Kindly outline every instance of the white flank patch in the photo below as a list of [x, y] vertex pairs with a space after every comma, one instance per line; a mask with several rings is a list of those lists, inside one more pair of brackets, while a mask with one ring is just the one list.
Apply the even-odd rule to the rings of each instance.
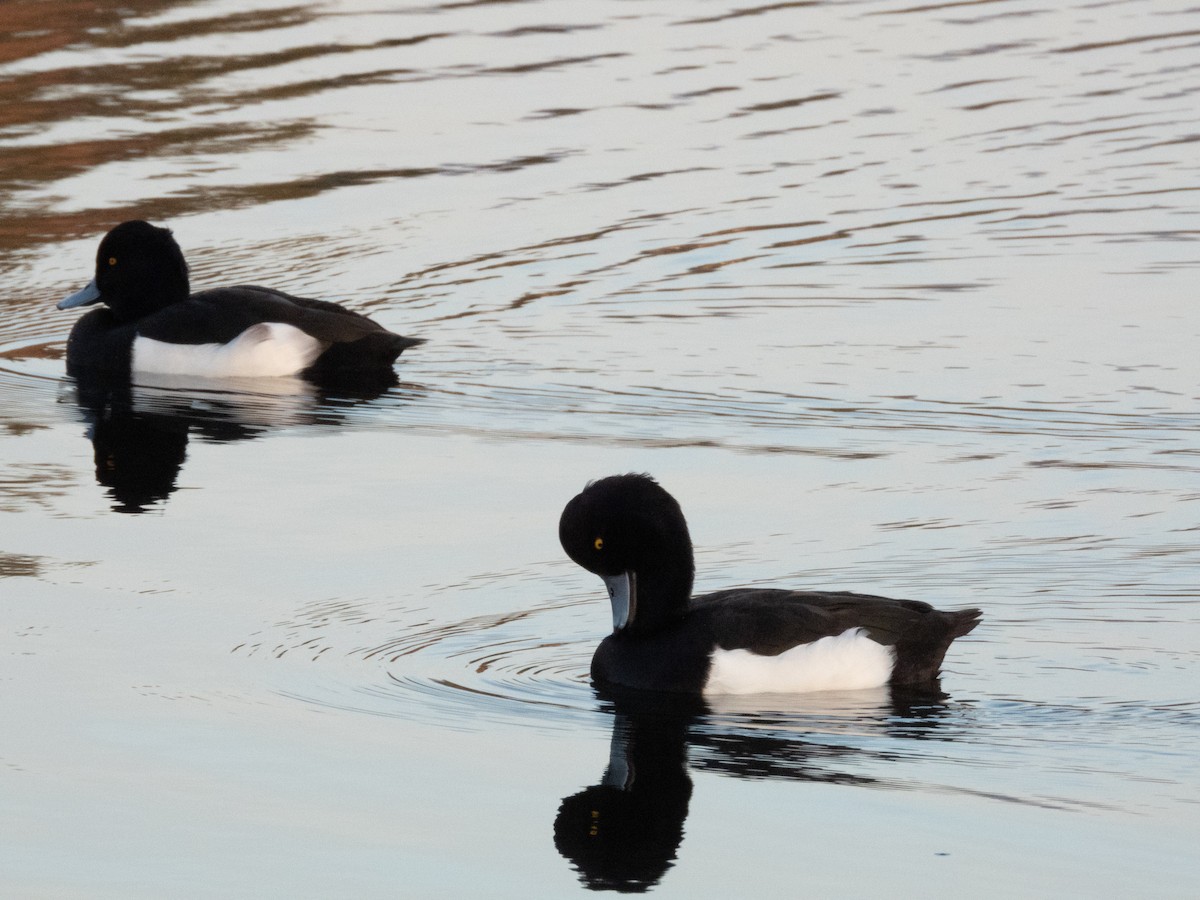
[[324, 349], [324, 343], [295, 327], [284, 323], [267, 322], [251, 326], [227, 344], [181, 344], [158, 341], [139, 336], [134, 340], [132, 348], [132, 368], [134, 372], [198, 376], [218, 378], [239, 377], [285, 376], [297, 373], [311, 365]]
[[794, 647], [776, 656], [759, 655], [745, 649], [729, 650], [716, 649], [713, 653], [710, 674], [704, 688], [704, 694], [788, 693], [875, 688], [887, 683], [894, 666], [894, 650], [871, 640], [861, 628], [854, 628], [836, 636], [825, 637], [811, 643]]

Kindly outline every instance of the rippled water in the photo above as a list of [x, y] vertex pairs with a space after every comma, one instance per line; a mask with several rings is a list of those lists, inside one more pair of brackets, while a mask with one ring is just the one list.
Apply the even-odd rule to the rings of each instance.
[[[589, 888], [690, 896], [1191, 896], [1196, 881], [1200, 484], [1196, 291], [1200, 226], [1200, 10], [1173, 2], [863, 2], [331, 3], [127, 2], [118, 6], [17, 0], [0, 5], [0, 527], [2, 888], [14, 896], [564, 896]], [[610, 618], [601, 584], [564, 558], [555, 540], [558, 511], [589, 477], [651, 470], [683, 503], [698, 550], [698, 590], [752, 583], [856, 589], [985, 609], [984, 624], [950, 651], [940, 697], [850, 695], [754, 698], [696, 711], [595, 695], [586, 669]], [[61, 356], [74, 315], [52, 305], [88, 279], [98, 237], [133, 216], [170, 225], [188, 256], [196, 287], [251, 281], [343, 302], [427, 343], [402, 357], [399, 385], [375, 397], [322, 393], [300, 382], [139, 385], [112, 398], [66, 380]], [[599, 844], [586, 838], [593, 806], [616, 824]]]

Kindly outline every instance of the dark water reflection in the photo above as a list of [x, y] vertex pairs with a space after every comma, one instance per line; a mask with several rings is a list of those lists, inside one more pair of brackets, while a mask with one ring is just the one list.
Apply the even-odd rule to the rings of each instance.
[[[1145, 710], [1110, 711], [1049, 709], [1015, 700], [986, 709], [957, 703], [938, 689], [916, 692], [884, 691], [821, 695], [804, 698], [756, 698], [741, 712], [738, 701], [718, 712], [702, 701], [687, 704], [678, 697], [633, 694], [619, 697], [601, 695], [601, 710], [612, 717], [610, 757], [600, 782], [563, 799], [554, 822], [554, 844], [589, 889], [641, 893], [657, 885], [675, 863], [682, 842], [694, 785], [689, 770], [742, 778], [959, 795], [1065, 812], [1089, 813], [1116, 808], [1105, 802], [1071, 799], [1062, 795], [1022, 796], [912, 779], [911, 762], [953, 757], [953, 744], [964, 743], [968, 755], [979, 754], [984, 743], [1006, 743], [997, 729], [1013, 729], [1021, 719], [1053, 731], [1068, 719], [1090, 736], [1131, 724], [1127, 714], [1148, 723], [1159, 716], [1195, 718], [1200, 709], [1195, 703]], [[807, 821], [791, 837], [798, 846], [804, 843], [803, 829], [817, 826]], [[748, 827], [754, 814], [750, 809], [736, 827]], [[927, 746], [905, 748], [907, 741], [929, 741]], [[1080, 759], [1076, 771], [1086, 771], [1087, 763]]]
[[[688, 766], [735, 777], [868, 786], [878, 779], [846, 771], [838, 759], [870, 751], [838, 744], [835, 737], [805, 737], [793, 730], [802, 720], [787, 723], [785, 718], [765, 716], [761, 710], [739, 723], [736, 717], [714, 718], [704, 701], [637, 693], [620, 696], [602, 695], [602, 709], [613, 718], [609, 762], [599, 783], [563, 799], [554, 822], [554, 845], [579, 873], [582, 883], [589, 889], [639, 893], [654, 887], [672, 866], [683, 838], [693, 786]], [[819, 698], [812, 704], [867, 729], [875, 727], [915, 739], [931, 733], [948, 708], [939, 690], [921, 696], [893, 694], [881, 697], [842, 697], [845, 707], [839, 709], [838, 696]]]
[[[186, 457], [189, 439], [195, 437], [214, 444], [253, 440], [281, 428], [311, 427], [336, 428], [345, 423], [344, 412], [385, 394], [392, 385], [379, 384], [379, 379], [349, 381], [319, 386], [299, 378], [224, 380], [203, 384], [204, 379], [143, 376], [138, 383], [106, 373], [78, 370], [73, 373], [74, 397], [94, 450], [96, 480], [114, 501], [113, 511], [124, 513], [143, 513], [172, 494]], [[407, 387], [405, 396], [415, 396], [415, 390]]]
[[656, 885], [672, 865], [682, 838], [693, 786], [687, 770], [687, 733], [694, 716], [670, 702], [651, 708], [618, 704], [614, 713], [609, 763], [599, 783], [563, 799], [554, 822], [554, 844], [560, 854], [574, 865], [585, 887], [640, 893]]

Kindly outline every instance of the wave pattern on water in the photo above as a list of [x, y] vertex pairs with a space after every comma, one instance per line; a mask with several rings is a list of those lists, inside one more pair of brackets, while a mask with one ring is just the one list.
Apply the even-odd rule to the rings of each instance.
[[[928, 248], [868, 253], [860, 262], [897, 264], [932, 258], [947, 236], [925, 231], [936, 221], [994, 216], [988, 209], [864, 223], [836, 203], [854, 189], [827, 185], [868, 173], [896, 198], [888, 208], [972, 201], [946, 192], [973, 188], [983, 202], [1008, 195], [1018, 203], [962, 234], [982, 249], [996, 239], [1067, 239], [1082, 246], [1135, 234], [1194, 236], [1198, 230], [1169, 221], [1188, 209], [1169, 204], [1175, 174], [1196, 169], [1184, 155], [1196, 120], [1185, 99], [1195, 91], [1195, 71], [1178, 57], [1195, 43], [1191, 17], [1153, 3], [1134, 4], [1122, 15], [1097, 19], [1080, 7], [1059, 12], [1052, 23], [1029, 6], [1005, 16], [964, 8], [948, 19], [934, 5], [898, 10], [877, 5], [783, 4], [673, 20], [674, 3], [649, 3], [631, 20], [613, 6], [606, 20], [544, 21], [544, 4], [505, 4], [506, 26], [488, 30], [500, 13], [469, 5], [420, 8], [393, 15], [366, 4], [292, 5], [253, 11], [188, 13], [161, 1], [70, 15], [53, 40], [16, 40], [0, 71], [7, 118], [0, 123], [2, 170], [21, 175], [0, 183], [0, 193], [25, 214], [2, 239], [17, 250], [95, 229], [87, 223], [132, 214], [130, 193], [107, 206], [37, 212], [40, 200], [90, 171], [115, 169], [152, 154], [164, 170], [150, 174], [137, 208], [164, 219], [215, 207], [277, 202], [329, 192], [467, 172], [509, 176], [536, 162], [556, 161], [564, 168], [541, 198], [680, 179], [700, 185], [724, 175], [706, 162], [717, 142], [750, 138], [766, 151], [747, 154], [741, 173], [753, 194], [721, 183], [706, 214], [717, 214], [726, 202], [762, 213], [791, 205], [788, 193], [804, 188], [803, 205], [829, 226], [822, 234], [749, 248], [730, 241], [717, 264], [730, 265], [815, 242], [844, 241], [861, 233], [924, 226], [890, 238]], [[512, 153], [493, 160], [409, 159], [380, 167], [381, 155], [338, 141], [338, 112], [371, 92], [397, 92], [405, 109], [432, 109], [463, 80], [522, 86], [469, 127], [474, 132], [504, 121], [526, 123]], [[872, 41], [887, 46], [939, 46], [938, 53], [897, 54], [893, 74], [930, 102], [930, 110], [904, 109], [890, 83], [872, 82], [850, 60]], [[1137, 225], [1125, 230], [1021, 234], [1027, 224], [1106, 214]], [[702, 54], [738, 52], [763, 15], [779, 30], [755, 49], [743, 79]], [[827, 84], [798, 91], [794, 46], [818, 40], [825, 50]], [[670, 167], [647, 165], [634, 115], [658, 123], [654, 133], [678, 132]], [[571, 69], [586, 70], [590, 91], [577, 93], [578, 105], [548, 108], [536, 104], [560, 78]], [[995, 56], [1020, 72], [1053, 57], [1060, 65], [1056, 85], [1038, 84], [1034, 75], [995, 78]], [[627, 47], [634, 28], [642, 43], [682, 62], [650, 73]], [[980, 151], [1003, 157], [987, 186], [966, 180], [967, 160]], [[334, 172], [312, 165], [313, 154], [289, 152], [305, 144], [342, 152], [321, 155], [350, 163]], [[1083, 154], [1090, 183], [1055, 178], [1055, 168]], [[559, 123], [585, 113], [598, 117], [599, 143]], [[1092, 201], [1119, 196], [1156, 196], [1154, 205], [1096, 208]], [[789, 139], [799, 133], [816, 145], [797, 158]], [[980, 45], [973, 25], [1008, 36]], [[1122, 30], [1151, 21], [1168, 27], [1131, 35]], [[910, 169], [905, 152], [929, 154], [929, 163]], [[1152, 103], [1154, 109], [1113, 110], [1115, 102]], [[6, 30], [24, 34], [18, 3]], [[615, 150], [629, 158], [623, 172], [608, 158]], [[1021, 182], [1046, 184], [1035, 192], [1013, 192]], [[257, 183], [246, 178], [269, 170], [283, 174]], [[622, 86], [636, 77], [646, 86], [640, 95]], [[218, 172], [198, 162], [229, 157]], [[712, 275], [710, 268], [676, 273], [675, 277]], [[1097, 65], [1116, 52], [1125, 54], [1116, 66]], [[540, 201], [516, 193], [513, 201], [525, 207]], [[976, 117], [984, 111], [994, 120], [980, 130]], [[1141, 165], [1110, 160], [1139, 154]], [[1145, 231], [1146, 213], [1163, 227]]]
[[338, 666], [348, 665], [361, 674], [369, 674], [368, 680], [341, 682], [316, 677], [302, 690], [290, 685], [282, 693], [322, 705], [380, 715], [420, 719], [459, 729], [484, 730], [498, 723], [520, 722], [551, 730], [570, 729], [595, 720], [596, 701], [587, 681], [586, 652], [570, 638], [545, 639], [542, 634], [553, 634], [561, 613], [578, 604], [545, 606], [495, 615], [474, 616], [458, 621], [390, 623], [398, 637], [381, 644], [347, 651], [340, 645], [348, 633], [379, 633], [379, 620], [352, 605], [338, 602], [311, 606], [303, 618], [235, 648], [238, 653], [308, 658], [312, 663], [328, 663], [327, 653], [343, 658]]
[[[835, 782], [941, 785], [935, 766], [950, 761], [963, 789], [985, 794], [996, 780], [970, 772], [1016, 770], [1017, 785], [994, 796], [1080, 810], [1097, 797], [1122, 810], [1192, 802], [1178, 760], [1199, 715], [1192, 700], [1136, 693], [1146, 675], [1194, 670], [1197, 468], [1195, 255], [1200, 12], [1171, 3], [881, 2], [682, 3], [436, 3], [397, 10], [372, 2], [231, 4], [133, 0], [116, 6], [14, 2], [0, 5], [0, 266], [6, 288], [0, 332], [0, 435], [11, 444], [81, 417], [60, 370], [72, 314], [51, 305], [91, 276], [97, 237], [122, 218], [165, 219], [186, 249], [196, 287], [250, 281], [344, 302], [428, 343], [402, 360], [403, 384], [367, 402], [256, 389], [158, 387], [139, 392], [148, 413], [189, 429], [243, 424], [252, 437], [372, 430], [635, 450], [692, 449], [760, 466], [770, 487], [738, 485], [764, 507], [792, 506], [791, 533], [701, 551], [706, 577], [825, 586], [872, 580], [894, 593], [989, 600], [986, 623], [948, 664], [964, 688], [926, 718], [873, 703], [714, 711], [693, 730], [696, 767], [761, 777], [802, 773]], [[590, 690], [586, 666], [603, 612], [573, 601], [563, 569], [548, 565], [426, 587], [448, 603], [467, 595], [479, 604], [434, 614], [411, 594], [391, 609], [341, 596], [300, 607], [234, 648], [280, 671], [280, 693], [321, 706], [481, 730], [499, 723], [546, 729], [605, 728], [612, 710]], [[0, 466], [4, 511], [50, 510], [91, 476], [31, 451]], [[13, 577], [40, 570], [32, 552], [0, 558]], [[844, 566], [826, 530], [840, 526], [855, 559]], [[1139, 779], [1161, 785], [1147, 801], [1119, 789]], [[1030, 690], [989, 693], [989, 674]], [[517, 602], [500, 589], [515, 581], [530, 590]]]

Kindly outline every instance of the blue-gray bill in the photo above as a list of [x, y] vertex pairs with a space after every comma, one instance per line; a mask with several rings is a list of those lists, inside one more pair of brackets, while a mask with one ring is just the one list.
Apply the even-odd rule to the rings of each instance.
[[628, 571], [615, 575], [601, 575], [608, 591], [612, 607], [614, 632], [622, 629], [633, 619], [636, 614], [637, 593], [636, 588], [636, 572]]
[[63, 310], [88, 305], [98, 302], [102, 297], [94, 279], [82, 289], [58, 302], [56, 309]]

